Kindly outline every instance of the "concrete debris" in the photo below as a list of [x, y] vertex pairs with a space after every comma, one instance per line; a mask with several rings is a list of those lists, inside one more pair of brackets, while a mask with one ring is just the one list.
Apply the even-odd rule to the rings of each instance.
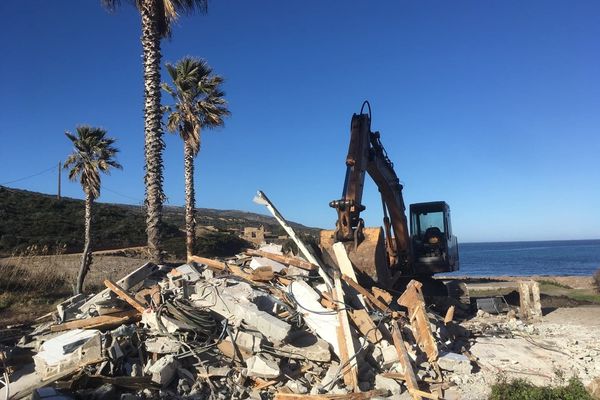
[[401, 394], [403, 390], [401, 385], [396, 380], [389, 378], [385, 377], [381, 374], [375, 375], [375, 389], [385, 390], [389, 392], [395, 396]]
[[157, 360], [159, 361], [155, 363], [150, 365], [148, 369], [147, 368], [147, 373], [151, 375], [152, 382], [156, 383], [162, 386], [164, 386], [171, 382], [177, 371], [178, 363], [173, 355], [167, 355]]
[[[468, 355], [469, 334], [444, 308], [439, 315], [428, 309], [418, 281], [412, 281], [404, 293], [391, 294], [381, 289], [358, 285], [352, 263], [344, 263], [342, 271], [336, 271], [308, 251], [299, 238], [295, 237], [304, 258], [281, 252], [281, 245], [264, 245], [258, 250], [249, 250], [229, 260], [216, 260], [192, 255], [188, 263], [172, 268], [148, 263], [116, 282], [105, 281], [107, 288], [89, 296], [75, 296], [59, 304], [51, 322], [44, 322], [25, 331], [22, 339], [5, 348], [0, 345], [0, 358], [14, 373], [10, 392], [41, 399], [96, 398], [138, 399], [155, 398], [193, 399], [198, 398], [281, 398], [310, 395], [336, 395], [340, 398], [443, 398], [440, 387], [472, 373], [472, 356]], [[525, 334], [527, 326], [513, 316], [506, 324], [522, 324]]]
[[252, 377], [267, 378], [277, 378], [280, 374], [280, 369], [276, 362], [267, 358], [256, 355], [257, 356], [253, 356], [246, 360], [247, 370], [247, 375]]
[[449, 352], [440, 355], [438, 359], [438, 364], [443, 370], [450, 371], [461, 374], [470, 374], [472, 370], [472, 366], [470, 362], [469, 358], [462, 354], [458, 354]]

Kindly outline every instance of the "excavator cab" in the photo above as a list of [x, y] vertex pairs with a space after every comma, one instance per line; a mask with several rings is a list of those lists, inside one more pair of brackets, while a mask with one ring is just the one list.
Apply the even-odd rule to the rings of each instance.
[[414, 272], [419, 275], [431, 275], [442, 272], [449, 272], [458, 270], [459, 263], [457, 238], [452, 233], [449, 205], [441, 200], [434, 202], [410, 204], [410, 227]]

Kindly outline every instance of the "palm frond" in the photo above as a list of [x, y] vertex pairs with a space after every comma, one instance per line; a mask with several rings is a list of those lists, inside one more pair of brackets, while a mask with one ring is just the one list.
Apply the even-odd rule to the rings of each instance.
[[107, 132], [103, 129], [85, 125], [81, 125], [76, 128], [76, 135], [65, 131], [65, 135], [70, 139], [74, 146], [74, 151], [69, 155], [65, 161], [65, 168], [69, 170], [68, 176], [70, 180], [79, 180], [85, 193], [90, 195], [94, 199], [100, 196], [100, 182], [101, 184], [100, 172], [108, 173], [111, 167], [113, 168], [122, 169], [122, 167], [114, 158], [119, 151], [116, 147], [113, 146], [116, 140], [106, 136]]
[[163, 89], [173, 97], [174, 105], [168, 107], [166, 128], [172, 132], [178, 130], [181, 137], [193, 150], [193, 155], [197, 154], [200, 148], [200, 140], [202, 128], [222, 126], [224, 122], [224, 117], [230, 115], [225, 98], [225, 94], [221, 87], [224, 81], [220, 75], [213, 75], [213, 70], [205, 60], [192, 57], [184, 57], [175, 64], [165, 64], [172, 81], [172, 86], [166, 83], [162, 84]]

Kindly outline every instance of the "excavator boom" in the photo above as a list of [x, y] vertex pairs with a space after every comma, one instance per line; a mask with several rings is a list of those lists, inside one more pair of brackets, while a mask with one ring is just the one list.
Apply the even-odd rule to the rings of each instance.
[[[442, 208], [442, 223], [437, 226], [426, 227], [428, 211], [438, 211], [440, 202], [423, 203], [418, 207], [411, 207], [411, 217], [418, 226], [417, 232], [411, 236], [405, 212], [406, 208], [402, 193], [403, 187], [380, 140], [380, 132], [371, 132], [371, 113], [369, 102], [364, 102], [360, 114], [353, 114], [351, 122], [349, 151], [346, 160], [346, 172], [341, 199], [330, 202], [330, 206], [337, 210], [338, 217], [335, 231], [323, 231], [321, 235], [321, 246], [325, 252], [331, 254], [329, 249], [334, 242], [343, 242], [353, 263], [362, 274], [364, 279], [381, 283], [389, 279], [393, 272], [408, 276], [424, 275], [455, 270], [458, 266], [458, 256], [456, 248], [450, 253], [449, 245], [456, 244], [456, 238], [451, 235], [449, 219], [449, 207]], [[381, 228], [365, 228], [364, 222], [359, 215], [366, 209], [362, 203], [365, 173], [371, 177], [377, 186], [381, 195], [384, 215], [383, 228], [385, 235]], [[366, 105], [369, 113], [362, 113]]]

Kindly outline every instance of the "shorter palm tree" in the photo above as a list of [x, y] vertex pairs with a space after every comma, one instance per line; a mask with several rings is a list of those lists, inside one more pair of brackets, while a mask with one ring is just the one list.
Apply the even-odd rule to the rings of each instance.
[[100, 195], [101, 180], [100, 172], [109, 173], [110, 168], [122, 169], [122, 167], [114, 158], [119, 150], [113, 146], [115, 139], [106, 137], [106, 130], [99, 128], [84, 125], [76, 127], [76, 135], [64, 132], [74, 145], [73, 153], [69, 155], [64, 164], [64, 168], [69, 170], [69, 179], [73, 181], [79, 180], [85, 195], [85, 242], [81, 265], [77, 279], [75, 294], [80, 294], [83, 290], [83, 283], [92, 262], [91, 236], [92, 208], [93, 203]]
[[194, 179], [194, 159], [200, 150], [201, 134], [202, 128], [210, 128], [224, 125], [224, 117], [230, 115], [224, 93], [220, 88], [223, 82], [223, 78], [217, 75], [213, 75], [211, 67], [203, 60], [190, 57], [185, 57], [174, 65], [166, 64], [167, 70], [173, 83], [173, 87], [166, 83], [162, 84], [163, 89], [172, 96], [175, 102], [173, 107], [169, 106], [165, 107], [168, 114], [167, 129], [171, 132], [178, 132], [184, 143], [185, 202], [186, 248], [188, 258], [192, 255], [195, 242], [195, 202]]

